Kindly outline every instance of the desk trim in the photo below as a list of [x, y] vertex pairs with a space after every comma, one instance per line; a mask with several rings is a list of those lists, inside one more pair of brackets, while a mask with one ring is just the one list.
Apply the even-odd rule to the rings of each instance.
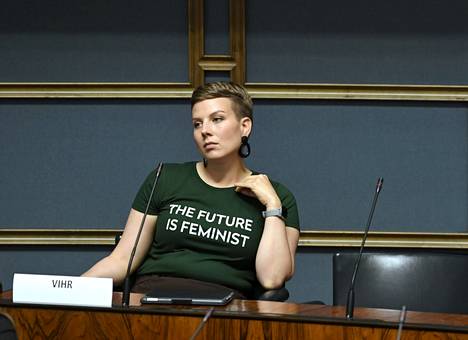
[[[398, 328], [398, 320], [400, 311], [396, 310], [356, 307], [355, 312], [356, 317], [350, 321], [344, 317], [345, 311], [345, 306], [309, 305], [283, 302], [240, 300], [233, 300], [229, 305], [216, 307], [211, 318], [248, 319], [255, 320], [300, 323], [310, 323], [340, 325], [359, 327]], [[127, 308], [113, 304], [112, 308], [56, 305], [26, 304], [12, 303], [11, 298], [11, 290], [0, 294], [0, 310], [11, 308], [61, 310], [65, 311], [70, 310], [93, 311], [105, 313], [121, 313], [167, 315], [195, 317], [203, 317], [210, 307], [206, 306], [164, 305], [157, 305], [131, 306]], [[443, 331], [468, 334], [468, 327], [452, 320], [468, 317], [466, 315], [407, 311], [407, 322], [404, 326], [405, 329]], [[298, 306], [304, 311], [295, 313], [286, 312], [280, 313], [271, 311], [267, 312], [253, 311], [250, 306], [242, 310], [243, 302], [249, 305], [262, 304], [265, 309], [277, 310], [278, 308], [287, 311], [289, 306]], [[417, 322], [426, 316], [430, 319], [442, 320], [436, 316], [442, 316], [444, 320], [451, 319], [453, 324]], [[362, 318], [358, 315], [375, 315], [379, 318]], [[133, 294], [132, 300], [139, 300], [140, 294]], [[120, 293], [114, 293], [114, 301], [119, 300]], [[229, 306], [233, 305], [232, 311]]]

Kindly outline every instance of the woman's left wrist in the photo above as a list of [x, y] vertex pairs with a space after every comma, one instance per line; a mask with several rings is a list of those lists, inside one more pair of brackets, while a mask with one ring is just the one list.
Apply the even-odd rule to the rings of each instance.
[[278, 200], [279, 201], [274, 201], [270, 202], [265, 205], [266, 210], [269, 210], [280, 209], [282, 206], [281, 202]]

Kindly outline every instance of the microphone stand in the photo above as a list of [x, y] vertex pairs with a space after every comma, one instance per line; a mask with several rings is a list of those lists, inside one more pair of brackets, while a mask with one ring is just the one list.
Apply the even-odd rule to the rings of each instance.
[[406, 319], [406, 305], [403, 305], [401, 311], [400, 310], [399, 325], [396, 340], [400, 340], [401, 338], [402, 331], [403, 329], [403, 325]]
[[130, 257], [125, 277], [122, 298], [122, 307], [129, 307], [130, 293], [130, 276], [131, 268], [136, 251], [146, 218], [149, 208], [151, 201], [153, 197], [156, 186], [163, 164], [164, 163], [160, 162], [156, 170], [156, 174], [154, 182], [152, 188], [146, 207], [138, 232]]
[[346, 312], [346, 319], [352, 319], [354, 314], [354, 304], [355, 298], [354, 289], [356, 277], [358, 270], [363, 251], [364, 247], [372, 220], [377, 201], [378, 197], [383, 185], [383, 178], [380, 177], [377, 182], [376, 189], [373, 200], [370, 213], [368, 219], [366, 227], [360, 248], [358, 258], [355, 264], [350, 287], [347, 297]]
[[215, 308], [214, 306], [209, 309], [200, 323], [190, 338], [190, 340], [195, 340], [198, 335], [211, 316]]

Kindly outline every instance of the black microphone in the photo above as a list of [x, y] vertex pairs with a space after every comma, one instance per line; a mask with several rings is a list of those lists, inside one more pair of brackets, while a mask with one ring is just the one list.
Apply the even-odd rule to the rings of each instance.
[[354, 289], [356, 277], [362, 255], [363, 250], [368, 234], [369, 230], [372, 220], [378, 197], [383, 185], [383, 179], [384, 178], [380, 177], [377, 182], [373, 200], [370, 213], [368, 219], [357, 260], [355, 264], [350, 287], [347, 297], [346, 314], [346, 319], [352, 319], [354, 312]]
[[211, 307], [207, 312], [202, 320], [199, 324], [195, 331], [190, 338], [190, 340], [194, 340], [198, 335], [210, 317], [213, 312], [215, 307]]
[[401, 338], [402, 331], [404, 322], [405, 322], [406, 318], [406, 305], [403, 305], [401, 311], [400, 310], [399, 325], [396, 340], [400, 340]]
[[130, 274], [131, 268], [136, 251], [137, 247], [143, 228], [149, 208], [158, 180], [163, 164], [164, 163], [160, 162], [156, 170], [156, 175], [151, 191], [146, 207], [139, 229], [129, 260], [125, 278], [124, 281], [124, 286], [122, 298], [122, 304], [125, 308], [129, 306], [130, 294]]

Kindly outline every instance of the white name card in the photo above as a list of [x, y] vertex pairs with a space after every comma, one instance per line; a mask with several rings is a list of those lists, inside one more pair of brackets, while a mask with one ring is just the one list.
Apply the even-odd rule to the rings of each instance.
[[13, 280], [13, 303], [20, 303], [41, 304], [62, 305], [82, 306], [99, 307], [112, 307], [112, 302], [113, 282], [111, 278], [98, 278], [69, 276], [47, 275], [25, 274], [21, 274], [15, 273]]

